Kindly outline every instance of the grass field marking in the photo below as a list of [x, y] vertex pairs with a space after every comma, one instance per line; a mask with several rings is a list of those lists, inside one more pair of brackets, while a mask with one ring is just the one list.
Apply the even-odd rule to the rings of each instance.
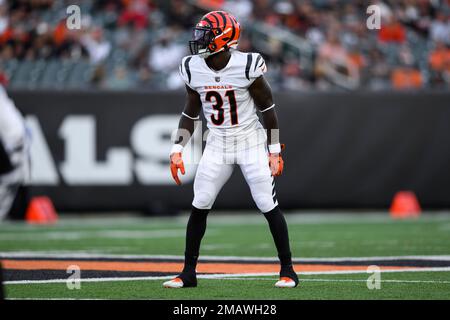
[[[135, 281], [158, 280], [164, 280], [173, 278], [176, 274], [172, 275], [164, 276], [133, 277], [119, 277], [97, 278], [81, 278], [79, 282], [103, 282], [126, 281]], [[278, 273], [270, 272], [265, 273], [252, 273], [230, 274], [201, 274], [196, 277], [200, 279], [219, 279], [240, 278], [251, 277], [274, 276], [278, 276]], [[396, 269], [385, 269], [380, 273], [411, 272], [435, 272], [450, 271], [450, 267], [437, 267], [435, 268], [426, 268]], [[6, 285], [39, 284], [58, 283], [66, 283], [67, 279], [52, 279], [50, 280], [28, 280], [6, 281], [3, 283]], [[297, 273], [300, 275], [328, 275], [351, 274], [365, 274], [368, 272], [361, 270], [342, 270], [340, 271], [304, 272]]]
[[438, 227], [439, 230], [442, 231], [450, 231], [450, 223], [445, 223], [447, 224], [443, 224]]
[[[135, 281], [158, 280], [166, 280], [172, 278], [177, 275], [173, 274], [175, 275], [161, 276], [137, 277], [119, 277], [97, 278], [80, 278], [80, 282], [105, 282], [128, 281]], [[6, 281], [2, 282], [6, 285], [13, 285], [34, 284], [41, 284], [62, 283], [66, 283], [68, 279], [52, 279], [50, 280], [26, 280]], [[197, 277], [200, 278], [200, 276]]]
[[[449, 211], [433, 212], [423, 212], [420, 218], [408, 220], [393, 220], [386, 211], [375, 211], [360, 213], [350, 213], [347, 211], [309, 211], [286, 212], [285, 216], [288, 223], [295, 224], [322, 224], [350, 224], [371, 223], [380, 224], [403, 223], [413, 222], [417, 221], [422, 222], [431, 222], [438, 221], [448, 222], [450, 218]], [[265, 220], [261, 219], [261, 215], [252, 211], [248, 211], [247, 214], [240, 215], [217, 213], [208, 218], [213, 223], [224, 225], [234, 225], [243, 223], [255, 225], [266, 224]]]
[[[387, 283], [419, 283], [440, 284], [450, 284], [450, 281], [442, 280], [405, 280], [387, 279], [385, 280], [381, 279], [380, 282]], [[367, 282], [367, 280], [365, 279], [303, 279], [300, 281], [317, 282]]]
[[[450, 284], [450, 281], [442, 280], [404, 280], [389, 279], [385, 280], [380, 280], [381, 282], [392, 283], [428, 283], [432, 284], [436, 283], [441, 284]], [[300, 282], [364, 282], [368, 281], [365, 279], [314, 279], [300, 278]], [[252, 281], [277, 281], [279, 278], [270, 278], [240, 277], [229, 277], [222, 280], [231, 280]]]
[[[0, 252], [0, 258], [34, 258], [38, 259], [53, 258], [69, 259], [86, 258], [137, 259], [166, 259], [183, 261], [185, 256], [177, 255], [135, 255], [113, 254], [107, 254], [87, 252], [80, 251], [76, 253], [70, 252], [34, 251], [6, 251], [4, 252]], [[361, 257], [325, 257], [293, 258], [293, 263], [299, 263], [311, 261], [333, 262], [354, 261], [400, 260], [433, 260], [450, 261], [450, 255], [408, 255], [404, 256], [383, 256]], [[239, 256], [218, 256], [202, 255], [199, 259], [200, 263], [202, 260], [221, 261], [228, 261], [230, 260], [243, 261], [279, 262], [277, 257], [261, 257]]]
[[0, 235], [0, 240], [30, 241], [43, 240], [76, 240], [96, 238], [127, 239], [149, 239], [158, 238], [181, 237], [185, 237], [185, 230], [177, 229], [168, 229], [166, 230], [150, 230], [146, 231], [138, 230], [114, 230], [92, 231], [52, 231], [35, 234], [36, 233], [16, 233], [12, 234], [6, 233]]
[[[385, 268], [381, 270], [380, 274], [386, 273], [409, 272], [440, 272], [444, 271], [445, 272], [450, 271], [450, 267], [432, 267], [428, 268], [416, 268], [394, 269], [389, 269]], [[366, 270], [363, 271], [359, 270], [339, 270], [337, 271], [318, 271], [302, 272], [298, 274], [303, 275], [314, 275], [335, 274], [355, 274], [362, 273], [367, 274]]]
[[226, 249], [230, 249], [235, 248], [239, 245], [232, 243], [219, 243], [217, 244], [203, 244], [202, 246], [202, 250], [211, 251], [209, 250]]
[[[339, 224], [343, 223], [348, 224], [371, 223], [407, 223], [411, 221], [428, 222], [448, 222], [450, 219], [450, 215], [448, 211], [434, 212], [424, 212], [417, 220], [408, 220], [396, 221], [392, 220], [387, 211], [373, 211], [362, 214], [357, 212], [353, 213], [346, 211], [305, 211], [286, 212], [286, 218], [290, 224]], [[176, 217], [163, 217], [159, 218], [149, 217], [141, 217], [137, 216], [131, 212], [125, 212], [117, 215], [115, 214], [108, 215], [103, 214], [100, 216], [93, 213], [88, 213], [78, 216], [61, 214], [62, 218], [57, 222], [56, 227], [67, 228], [85, 228], [98, 227], [105, 228], [124, 227], [147, 224], [154, 226], [159, 225], [178, 225], [184, 229], [189, 216], [188, 211]], [[212, 223], [219, 225], [239, 225], [243, 223], [257, 225], [262, 225], [266, 223], [261, 214], [255, 211], [241, 211], [247, 215], [230, 214], [226, 212], [219, 211], [210, 217]], [[27, 231], [43, 229], [40, 226], [28, 225], [28, 223], [5, 221], [0, 224], [0, 230], [11, 231], [25, 230]]]

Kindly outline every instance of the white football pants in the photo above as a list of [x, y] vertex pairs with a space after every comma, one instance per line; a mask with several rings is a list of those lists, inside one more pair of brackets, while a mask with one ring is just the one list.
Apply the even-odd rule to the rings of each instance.
[[22, 147], [17, 147], [14, 151], [9, 154], [10, 159], [15, 168], [12, 171], [2, 175], [0, 175], [0, 222], [4, 219], [10, 210], [16, 197], [19, 187], [25, 183], [28, 176], [29, 170], [29, 163], [28, 158], [27, 147], [20, 146]]
[[199, 209], [211, 209], [219, 192], [230, 177], [233, 171], [235, 164], [239, 165], [246, 181], [249, 186], [252, 196], [258, 208], [262, 213], [266, 213], [275, 208], [278, 204], [276, 197], [274, 178], [271, 176], [271, 172], [269, 167], [268, 152], [265, 144], [260, 144], [245, 150], [229, 153], [208, 146], [207, 144], [197, 170], [194, 185], [194, 199], [192, 205]]

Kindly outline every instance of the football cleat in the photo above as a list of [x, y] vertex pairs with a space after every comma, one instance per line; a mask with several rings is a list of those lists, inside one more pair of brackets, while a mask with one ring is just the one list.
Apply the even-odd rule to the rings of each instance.
[[197, 280], [196, 275], [197, 274], [193, 273], [182, 272], [179, 276], [171, 280], [167, 281], [163, 283], [163, 287], [168, 288], [175, 288], [192, 287], [196, 287], [197, 285]]
[[296, 282], [290, 278], [288, 277], [281, 277], [280, 280], [275, 283], [275, 287], [282, 288], [292, 288], [297, 286]]
[[181, 279], [177, 277], [169, 281], [164, 282], [163, 285], [166, 288], [182, 288], [184, 285], [182, 279]]
[[284, 288], [292, 288], [297, 286], [299, 282], [299, 279], [292, 266], [287, 266], [289, 267], [283, 267], [281, 271], [280, 272], [280, 280], [276, 282], [275, 287]]

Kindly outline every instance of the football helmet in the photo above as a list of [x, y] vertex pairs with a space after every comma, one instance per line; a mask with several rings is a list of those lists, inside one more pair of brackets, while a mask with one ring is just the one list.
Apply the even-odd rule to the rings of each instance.
[[219, 52], [228, 50], [231, 48], [237, 48], [238, 42], [240, 35], [240, 26], [235, 17], [224, 11], [212, 11], [203, 16], [201, 20], [197, 24], [194, 29], [193, 36], [193, 40], [189, 41], [190, 51], [192, 55], [199, 55], [205, 58], [211, 55]]

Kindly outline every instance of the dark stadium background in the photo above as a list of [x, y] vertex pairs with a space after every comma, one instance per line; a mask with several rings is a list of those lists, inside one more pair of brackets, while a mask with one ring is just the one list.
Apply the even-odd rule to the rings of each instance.
[[[267, 76], [274, 91], [281, 124], [282, 141], [286, 144], [286, 173], [276, 181], [281, 205], [286, 208], [387, 208], [398, 190], [414, 191], [424, 208], [431, 209], [450, 207], [450, 91], [450, 29], [448, 1], [327, 1], [323, 0], [295, 1], [246, 0], [236, 1], [179, 1], [115, 0], [85, 1], [28, 0], [10, 1], [0, 0], [0, 78], [18, 107], [26, 116], [33, 135], [31, 195], [49, 195], [58, 211], [142, 210], [156, 214], [172, 213], [190, 206], [194, 167], [190, 167], [183, 187], [177, 188], [171, 179], [168, 167], [170, 136], [184, 103], [183, 85], [177, 74], [180, 58], [188, 53], [187, 43], [193, 26], [203, 13], [219, 8], [233, 12], [242, 24], [243, 33], [239, 50], [261, 52], [268, 64]], [[255, 209], [249, 193], [238, 169], [217, 200], [217, 209]], [[70, 30], [66, 28], [67, 7], [74, 4], [81, 7], [81, 30]], [[381, 8], [381, 30], [369, 30], [365, 22], [369, 17], [366, 10], [371, 3]]]

